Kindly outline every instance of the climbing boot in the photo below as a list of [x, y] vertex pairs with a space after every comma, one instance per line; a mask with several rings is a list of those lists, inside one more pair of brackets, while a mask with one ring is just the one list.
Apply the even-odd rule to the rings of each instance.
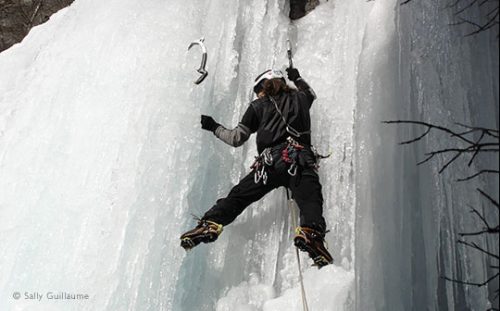
[[305, 227], [297, 227], [296, 232], [294, 239], [294, 245], [302, 251], [307, 252], [314, 262], [314, 265], [320, 268], [329, 264], [333, 264], [333, 258], [324, 245], [324, 240], [325, 234], [313, 229]]
[[306, 15], [306, 6], [308, 1], [306, 0], [290, 0], [290, 11], [289, 16], [291, 20], [295, 20], [301, 18]]
[[218, 237], [223, 230], [223, 226], [214, 222], [206, 220], [200, 220], [195, 228], [185, 233], [180, 237], [181, 241], [181, 245], [185, 250], [189, 250], [201, 243], [201, 242], [206, 243], [214, 242]]

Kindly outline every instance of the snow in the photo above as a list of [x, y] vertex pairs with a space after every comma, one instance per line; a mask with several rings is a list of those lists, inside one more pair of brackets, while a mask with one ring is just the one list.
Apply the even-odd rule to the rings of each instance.
[[[293, 287], [285, 289], [280, 296], [276, 297], [275, 289], [270, 285], [263, 284], [256, 274], [249, 274], [249, 280], [230, 288], [224, 296], [218, 300], [216, 307], [216, 311], [236, 311], [259, 310], [267, 311], [280, 310], [302, 310], [302, 298], [300, 287], [294, 286], [299, 283], [296, 262], [292, 262], [294, 265], [282, 273], [287, 273], [290, 279], [294, 279], [294, 283]], [[304, 274], [304, 284], [307, 304], [310, 310], [348, 310], [352, 307], [353, 299], [354, 272], [335, 265], [331, 265], [320, 269], [308, 269]], [[335, 276], [328, 278], [324, 278], [325, 274]]]
[[[323, 310], [327, 311], [340, 310], [349, 310], [353, 307], [352, 294], [353, 296], [354, 275], [353, 271], [349, 271], [337, 266], [334, 265], [325, 267], [320, 270], [314, 269], [307, 270], [304, 275], [304, 285], [307, 299], [307, 303], [310, 310]], [[302, 310], [302, 297], [299, 287], [294, 287], [284, 291], [280, 297], [266, 302], [263, 308], [264, 311], [280, 310]], [[325, 277], [326, 274], [332, 277]]]
[[[487, 185], [498, 196], [498, 180], [478, 179], [470, 184], [451, 183], [469, 170], [435, 176], [440, 162], [416, 168], [417, 159], [428, 149], [442, 145], [439, 137], [431, 138], [418, 146], [403, 148], [395, 144], [419, 131], [382, 125], [381, 120], [399, 118], [420, 119], [451, 124], [456, 121], [498, 128], [498, 76], [497, 43], [485, 34], [470, 40], [461, 37], [460, 29], [447, 26], [452, 13], [430, 0], [400, 7], [396, 1], [323, 1], [313, 12], [291, 25], [287, 16], [288, 5], [286, 0], [243, 1], [79, 0], [33, 29], [23, 41], [0, 54], [0, 276], [0, 310], [261, 310], [302, 310], [291, 220], [281, 188], [251, 206], [224, 231], [216, 243], [200, 246], [187, 253], [179, 245], [178, 235], [196, 224], [190, 214], [201, 215], [247, 173], [256, 151], [254, 137], [243, 148], [231, 148], [200, 129], [199, 114], [209, 114], [224, 125], [235, 126], [248, 105], [253, 78], [269, 67], [286, 68], [286, 39], [294, 40], [294, 63], [319, 96], [312, 109], [313, 142], [323, 154], [332, 151], [332, 156], [321, 163], [320, 175], [325, 201], [324, 214], [331, 232], [325, 237], [336, 263], [317, 271], [304, 253], [300, 256], [310, 310], [416, 310], [467, 307], [472, 310], [484, 310], [488, 289], [468, 289], [442, 281], [441, 276], [485, 277], [488, 265], [479, 254], [455, 246], [456, 233], [478, 225], [469, 215], [465, 202], [481, 207], [482, 201], [468, 190]], [[189, 43], [205, 36], [209, 76], [200, 86], [194, 85], [201, 56], [197, 47], [188, 52]], [[58, 301], [46, 299], [47, 291], [89, 294], [88, 300]], [[45, 294], [40, 302], [24, 299], [25, 292]], [[496, 159], [485, 159], [477, 165], [489, 166]], [[489, 240], [490, 247], [494, 250], [499, 241]], [[12, 298], [14, 291], [24, 295], [18, 300]]]

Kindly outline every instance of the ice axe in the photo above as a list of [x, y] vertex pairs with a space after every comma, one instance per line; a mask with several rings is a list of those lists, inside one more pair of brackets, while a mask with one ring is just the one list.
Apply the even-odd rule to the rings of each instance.
[[289, 68], [293, 68], [292, 52], [292, 48], [291, 41], [289, 40], [287, 40], [287, 54], [289, 61]]
[[202, 38], [198, 40], [193, 42], [189, 45], [188, 50], [189, 51], [193, 46], [198, 45], [201, 47], [202, 51], [202, 61], [199, 69], [196, 71], [202, 75], [194, 82], [197, 85], [204, 81], [208, 74], [208, 71], [205, 70], [207, 59], [207, 51], [203, 41], [205, 40], [202, 36]]

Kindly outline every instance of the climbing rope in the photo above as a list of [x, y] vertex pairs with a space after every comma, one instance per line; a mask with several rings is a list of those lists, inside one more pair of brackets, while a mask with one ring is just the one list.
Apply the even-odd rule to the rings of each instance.
[[[299, 279], [301, 288], [301, 292], [303, 309], [305, 311], [309, 311], [306, 295], [302, 272], [301, 267], [301, 263], [300, 258], [299, 251], [297, 247], [295, 247], [297, 262], [298, 263]], [[294, 201], [290, 196], [288, 188], [285, 188], [287, 200], [287, 204], [291, 212], [293, 230], [294, 232], [296, 227], [297, 229], [296, 213], [293, 204], [294, 206]]]

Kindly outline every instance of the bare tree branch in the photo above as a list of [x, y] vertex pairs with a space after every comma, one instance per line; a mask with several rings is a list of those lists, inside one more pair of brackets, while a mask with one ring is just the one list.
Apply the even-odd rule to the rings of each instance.
[[[428, 135], [433, 130], [450, 135], [450, 138], [459, 141], [463, 147], [449, 147], [436, 150], [425, 153], [426, 158], [417, 164], [420, 165], [429, 161], [437, 155], [452, 155], [439, 170], [440, 174], [461, 156], [472, 155], [468, 162], [468, 166], [472, 165], [474, 161], [480, 153], [500, 153], [500, 146], [499, 131], [495, 129], [490, 129], [482, 127], [473, 127], [458, 123], [457, 125], [466, 129], [461, 131], [455, 131], [448, 128], [420, 121], [396, 120], [394, 121], [385, 121], [386, 124], [408, 124], [424, 126], [426, 129], [423, 133], [412, 139], [401, 142], [401, 145], [416, 143]], [[481, 228], [474, 232], [458, 233], [462, 237], [490, 235], [488, 234], [500, 235], [500, 223], [495, 226], [491, 225], [483, 214], [478, 210], [471, 206], [471, 212], [479, 218], [483, 224]], [[473, 282], [443, 277], [448, 281], [459, 284], [482, 287], [499, 278], [500, 274], [498, 265], [490, 265], [490, 268], [498, 271], [483, 282]], [[500, 256], [480, 246], [474, 242], [470, 242], [463, 240], [458, 240], [457, 243], [477, 250], [486, 256], [493, 258], [493, 260], [500, 260]], [[484, 169], [467, 177], [456, 180], [459, 181], [464, 181], [472, 179], [481, 175], [491, 173], [500, 174], [500, 170], [496, 169]], [[497, 201], [480, 189], [476, 190], [500, 211], [500, 207]], [[494, 301], [497, 300], [500, 293], [497, 289]], [[462, 0], [456, 0], [455, 5], [459, 4]], [[479, 5], [485, 3], [483, 0]], [[488, 310], [495, 310], [493, 307]], [[473, 2], [477, 4], [478, 0]]]
[[[445, 132], [451, 135], [451, 136], [455, 136], [467, 143], [472, 144], [474, 144], [474, 142], [464, 137], [464, 135], [460, 135], [457, 133], [445, 127], [439, 126], [425, 122], [420, 121], [406, 120], [393, 120], [389, 121], [383, 121], [383, 123], [390, 124], [413, 124], [420, 125], [428, 127], [428, 129], [434, 129]], [[425, 136], [426, 135], [422, 135], [419, 140]]]
[[[424, 133], [412, 139], [401, 142], [399, 143], [402, 145], [412, 144], [421, 140], [428, 135], [433, 130], [443, 132], [450, 135], [450, 137], [455, 138], [467, 144], [462, 148], [445, 148], [429, 152], [424, 155], [428, 156], [423, 160], [419, 161], [417, 165], [423, 164], [429, 161], [437, 155], [451, 153], [454, 155], [440, 168], [439, 172], [440, 174], [461, 156], [469, 153], [473, 154], [468, 162], [468, 166], [471, 166], [478, 155], [482, 153], [500, 152], [500, 144], [498, 136], [498, 130], [479, 127], [472, 127], [461, 124], [456, 124], [467, 129], [467, 131], [458, 132], [445, 127], [436, 125], [421, 121], [403, 120], [393, 120], [391, 121], [383, 121], [383, 123], [390, 124], [411, 124], [424, 126], [426, 129]], [[474, 140], [468, 137], [470, 135], [475, 135], [476, 133], [480, 133], [478, 138]], [[474, 174], [475, 178], [478, 175]]]
[[490, 196], [480, 189], [478, 187], [476, 190], [478, 191], [485, 197], [495, 206], [500, 210], [500, 204]]
[[458, 240], [457, 243], [462, 244], [475, 249], [485, 254], [498, 260], [500, 260], [500, 256], [496, 254], [494, 254], [484, 249], [479, 246], [474, 242], [469, 243], [469, 242], [462, 240]]
[[470, 8], [479, 1], [475, 0], [474, 0], [472, 1], [461, 9], [460, 9], [453, 14], [458, 15], [459, 15], [463, 13], [465, 11]]
[[500, 171], [498, 170], [482, 170], [470, 176], [463, 178], [457, 179], [458, 182], [471, 180], [472, 179], [483, 174], [492, 173], [500, 174]]
[[[458, 20], [457, 22], [449, 24], [453, 26], [460, 25], [470, 25], [476, 29], [465, 35], [466, 37], [476, 35], [480, 33], [484, 32], [494, 27], [499, 25], [499, 17], [500, 7], [498, 0], [469, 0], [467, 1], [457, 0], [445, 6], [446, 8], [455, 9], [454, 15]], [[486, 3], [491, 3], [495, 6], [490, 11], [477, 20], [472, 20], [459, 16], [466, 12], [474, 7], [483, 7]], [[401, 5], [407, 4], [413, 0], [402, 0]], [[499, 35], [497, 33], [497, 38]], [[462, 2], [464, 5], [462, 6]]]
[[478, 210], [473, 207], [471, 207], [471, 213], [472, 213], [479, 217], [483, 223], [485, 227], [480, 231], [469, 233], [459, 233], [460, 236], [472, 236], [479, 235], [487, 233], [490, 234], [496, 234], [500, 233], [500, 225], [495, 226], [497, 227], [492, 227], [485, 218]]
[[442, 277], [445, 279], [454, 283], [455, 283], [474, 286], [481, 287], [486, 285], [490, 282], [496, 278], [500, 276], [500, 272], [491, 277], [485, 281], [481, 283], [474, 282], [462, 281], [454, 279], [452, 279], [448, 277]]

